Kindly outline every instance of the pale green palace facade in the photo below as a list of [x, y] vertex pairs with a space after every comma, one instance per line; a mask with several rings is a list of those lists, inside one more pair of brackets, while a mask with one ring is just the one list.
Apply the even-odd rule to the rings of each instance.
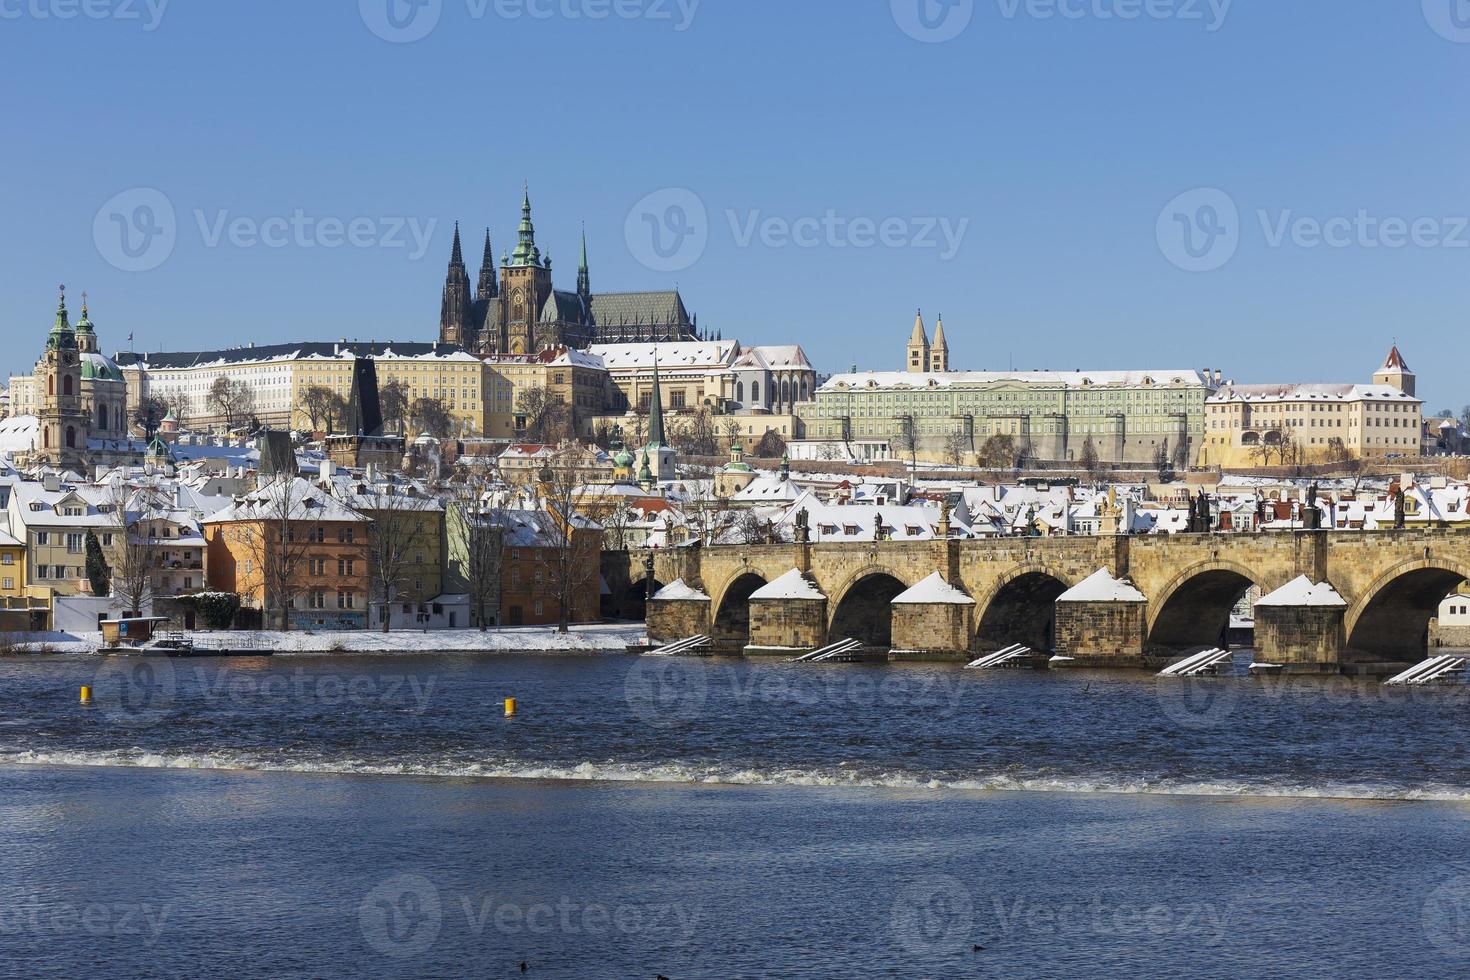
[[1171, 458], [1182, 453], [1191, 465], [1197, 456], [1204, 429], [1205, 402], [1216, 386], [1213, 378], [1191, 369], [1152, 371], [1052, 372], [868, 372], [833, 376], [818, 389], [812, 402], [798, 406], [806, 441], [833, 442], [887, 440], [902, 447], [907, 427], [913, 425], [919, 458], [943, 462], [950, 454], [953, 433], [961, 434], [966, 452], [977, 452], [992, 434], [1009, 434], [1037, 460], [1078, 461], [1089, 438], [1104, 463], [1151, 463], [1166, 440]]

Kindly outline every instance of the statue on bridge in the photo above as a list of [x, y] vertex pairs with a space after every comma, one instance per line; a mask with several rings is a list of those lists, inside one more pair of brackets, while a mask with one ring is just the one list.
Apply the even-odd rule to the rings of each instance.
[[809, 518], [809, 513], [806, 508], [802, 508], [798, 512], [795, 519], [795, 537], [796, 543], [803, 544], [809, 543], [810, 539]]

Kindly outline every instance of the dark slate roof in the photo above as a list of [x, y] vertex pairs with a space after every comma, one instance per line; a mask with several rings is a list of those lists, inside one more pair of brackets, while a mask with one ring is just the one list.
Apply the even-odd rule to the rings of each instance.
[[690, 319], [679, 292], [674, 291], [606, 293], [595, 294], [591, 299], [591, 311], [596, 324], [608, 326], [629, 323], [690, 325]]
[[114, 359], [119, 366], [145, 364], [154, 368], [182, 368], [214, 363], [247, 363], [286, 357], [329, 356], [339, 353], [350, 353], [360, 357], [381, 356], [390, 351], [401, 356], [418, 356], [432, 354], [445, 356], [464, 352], [464, 348], [450, 344], [395, 342], [352, 342], [343, 343], [302, 343], [258, 346], [208, 351], [186, 352], [120, 352]]
[[561, 322], [579, 324], [586, 324], [588, 320], [588, 313], [579, 294], [567, 291], [554, 290], [543, 305], [539, 320], [544, 323]]

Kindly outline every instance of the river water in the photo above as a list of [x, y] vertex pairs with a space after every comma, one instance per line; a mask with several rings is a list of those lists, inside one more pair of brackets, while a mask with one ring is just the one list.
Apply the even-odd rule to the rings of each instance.
[[[372, 976], [521, 976], [582, 977], [1074, 976], [1463, 975], [1470, 969], [1470, 688], [1399, 691], [1354, 678], [1158, 680], [1141, 672], [968, 672], [936, 665], [802, 667], [785, 663], [592, 656], [297, 656], [240, 660], [104, 660], [76, 657], [0, 659], [0, 973], [66, 977], [105, 965], [109, 975]], [[94, 704], [78, 704], [80, 685], [95, 687]], [[517, 716], [504, 718], [503, 698], [517, 698]]]

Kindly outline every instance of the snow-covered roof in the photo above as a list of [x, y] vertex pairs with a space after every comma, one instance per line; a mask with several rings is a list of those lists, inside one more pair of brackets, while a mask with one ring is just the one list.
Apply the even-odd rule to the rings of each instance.
[[701, 591], [690, 586], [681, 578], [660, 590], [652, 598], [657, 601], [709, 601], [710, 597]]
[[1314, 584], [1307, 576], [1303, 575], [1256, 601], [1256, 606], [1297, 606], [1346, 607], [1347, 603], [1329, 583]]
[[827, 597], [797, 569], [792, 570], [751, 594], [750, 599], [803, 599], [822, 600]]
[[1377, 384], [1340, 384], [1301, 383], [1287, 384], [1230, 385], [1220, 389], [1207, 399], [1208, 404], [1221, 404], [1234, 402], [1271, 403], [1311, 401], [1316, 402], [1391, 401], [1419, 403], [1418, 399], [1392, 386]]
[[1126, 387], [1207, 387], [1198, 371], [1185, 369], [1150, 371], [1051, 371], [987, 372], [983, 371], [935, 373], [889, 372], [864, 372], [833, 375], [819, 390], [908, 389], [994, 386], [1016, 384], [1067, 388]]
[[587, 352], [599, 358], [609, 371], [628, 370], [653, 367], [656, 359], [660, 370], [678, 371], [693, 368], [723, 368], [732, 363], [739, 349], [739, 342], [733, 341], [697, 341], [653, 344], [641, 343], [592, 345]]
[[1059, 597], [1057, 602], [1147, 602], [1146, 596], [1125, 579], [1116, 578], [1104, 567]]
[[947, 583], [939, 572], [936, 572], [892, 600], [893, 604], [941, 604], [974, 605], [974, 600], [963, 592]]

